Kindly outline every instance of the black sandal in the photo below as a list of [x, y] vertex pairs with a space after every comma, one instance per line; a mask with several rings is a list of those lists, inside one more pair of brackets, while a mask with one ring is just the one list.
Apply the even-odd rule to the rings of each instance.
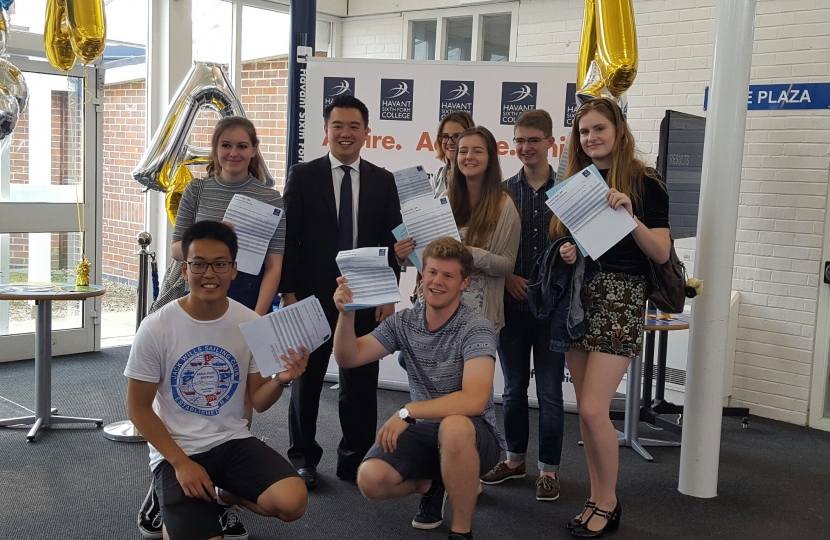
[[[617, 530], [619, 526], [621, 513], [622, 510], [619, 499], [613, 511], [603, 510], [597, 507], [594, 508], [592, 513], [587, 520], [571, 531], [572, 536], [576, 538], [588, 539], [599, 538], [606, 532], [612, 532]], [[588, 529], [588, 522], [595, 516], [606, 519], [606, 524], [602, 529], [595, 531]]]
[[583, 523], [583, 517], [588, 510], [592, 510], [596, 508], [596, 504], [589, 499], [585, 502], [583, 511], [581, 513], [571, 520], [570, 520], [566, 526], [568, 530], [572, 530], [579, 526]]

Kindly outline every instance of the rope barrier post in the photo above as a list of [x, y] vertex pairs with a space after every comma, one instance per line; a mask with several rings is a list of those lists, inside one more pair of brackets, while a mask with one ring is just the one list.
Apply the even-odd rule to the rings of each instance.
[[[150, 276], [150, 258], [155, 265], [155, 256], [147, 250], [153, 240], [149, 232], [142, 232], [136, 237], [140, 249], [137, 253], [139, 266], [137, 290], [136, 325], [136, 331], [149, 310], [148, 283]], [[129, 419], [108, 424], [103, 431], [103, 436], [110, 440], [121, 442], [144, 442], [144, 438]]]
[[148, 248], [152, 241], [152, 236], [147, 232], [140, 232], [137, 238], [137, 241], [140, 249], [138, 253], [138, 283], [137, 287], [138, 297], [136, 315], [136, 331], [148, 313], [149, 307], [148, 295], [149, 265], [150, 253]]

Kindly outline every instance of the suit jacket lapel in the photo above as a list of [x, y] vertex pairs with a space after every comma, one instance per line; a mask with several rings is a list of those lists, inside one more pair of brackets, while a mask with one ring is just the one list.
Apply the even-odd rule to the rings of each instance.
[[332, 175], [331, 163], [327, 154], [321, 161], [319, 175], [319, 179], [322, 196], [327, 206], [334, 221], [335, 225], [338, 223], [338, 218]]

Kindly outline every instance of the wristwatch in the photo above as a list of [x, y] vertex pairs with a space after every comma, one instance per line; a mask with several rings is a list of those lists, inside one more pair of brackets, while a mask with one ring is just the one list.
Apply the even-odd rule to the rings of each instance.
[[398, 414], [400, 419], [410, 424], [412, 424], [416, 423], [416, 421], [410, 414], [408, 410], [405, 407], [400, 409]]
[[289, 388], [293, 385], [294, 381], [294, 379], [287, 383], [284, 383], [278, 379], [278, 375], [276, 374], [274, 375], [273, 376], [274, 380], [276, 380], [279, 386], [283, 387], [284, 388]]

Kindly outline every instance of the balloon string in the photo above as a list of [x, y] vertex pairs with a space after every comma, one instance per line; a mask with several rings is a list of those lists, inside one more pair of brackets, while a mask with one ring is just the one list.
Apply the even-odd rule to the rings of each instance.
[[[72, 160], [73, 179], [75, 182], [75, 189], [76, 207], [81, 243], [82, 256], [85, 256], [85, 229], [82, 209], [86, 204], [80, 201], [82, 197], [79, 191], [79, 187], [84, 183], [78, 181], [78, 168], [77, 157], [73, 151]], [[72, 78], [67, 74], [66, 79], [67, 81], [69, 113], [70, 119], [72, 119], [77, 103], [75, 99], [75, 93]], [[86, 86], [87, 73], [85, 68], [83, 80]], [[70, 145], [74, 148], [79, 147], [75, 145]], [[71, 120], [70, 122], [70, 126], [74, 124]]]

